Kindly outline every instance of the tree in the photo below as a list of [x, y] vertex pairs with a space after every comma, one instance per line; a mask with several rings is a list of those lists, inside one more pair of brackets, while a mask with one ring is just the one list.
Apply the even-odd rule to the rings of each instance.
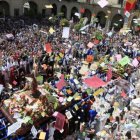
[[68, 27], [69, 25], [69, 21], [68, 20], [64, 18], [65, 19], [61, 19], [60, 24], [60, 26], [64, 27]]

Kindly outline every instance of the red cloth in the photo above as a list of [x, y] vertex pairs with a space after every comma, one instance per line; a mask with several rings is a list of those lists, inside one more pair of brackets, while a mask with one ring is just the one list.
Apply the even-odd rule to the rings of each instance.
[[56, 85], [57, 89], [60, 90], [66, 85], [64, 77], [64, 75], [61, 75], [61, 77], [59, 81]]
[[47, 43], [45, 47], [46, 47], [46, 51], [47, 53], [51, 53], [52, 52], [52, 48], [50, 43]]
[[87, 86], [95, 88], [98, 88], [102, 86], [106, 85], [106, 83], [96, 76], [93, 76], [93, 77], [85, 79], [83, 81]]
[[56, 117], [55, 128], [60, 131], [63, 129], [65, 121], [65, 116], [62, 114], [58, 112], [57, 116]]
[[136, 4], [136, 0], [134, 3], [129, 3], [129, 1], [126, 1], [125, 8], [125, 12], [128, 11], [128, 12], [134, 9]]

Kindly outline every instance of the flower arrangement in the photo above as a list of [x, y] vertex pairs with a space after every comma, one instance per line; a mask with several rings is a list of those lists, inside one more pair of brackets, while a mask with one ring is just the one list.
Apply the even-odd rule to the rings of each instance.
[[28, 124], [33, 124], [34, 121], [43, 117], [46, 117], [54, 112], [54, 111], [58, 106], [58, 102], [55, 97], [54, 97], [46, 92], [47, 94], [42, 96], [38, 99], [31, 102], [28, 101], [31, 100], [27, 98], [28, 94], [23, 92], [19, 94], [21, 96], [18, 99], [13, 96], [12, 98], [4, 101], [4, 104], [9, 113], [13, 116], [17, 113], [20, 114], [20, 119], [22, 119], [23, 123]]

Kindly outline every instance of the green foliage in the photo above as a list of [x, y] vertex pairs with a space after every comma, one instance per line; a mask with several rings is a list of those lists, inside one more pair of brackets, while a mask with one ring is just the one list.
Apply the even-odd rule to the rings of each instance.
[[103, 39], [102, 33], [100, 32], [96, 32], [95, 35], [96, 39], [101, 40]]
[[64, 18], [65, 19], [61, 19], [60, 24], [60, 26], [64, 27], [68, 27], [69, 25], [69, 21], [68, 20]]
[[84, 18], [80, 18], [80, 19], [79, 23], [83, 24], [84, 20]]
[[56, 15], [59, 17], [63, 17], [64, 15], [65, 14], [61, 12]]
[[75, 30], [78, 31], [83, 27], [83, 24], [81, 23], [77, 23], [74, 27]]
[[94, 17], [91, 19], [91, 23], [93, 23], [93, 24], [99, 21], [98, 20], [98, 19]]
[[52, 23], [56, 23], [57, 19], [57, 18], [58, 17], [54, 16], [50, 19], [49, 19]]
[[74, 29], [78, 32], [84, 25], [83, 24], [84, 18], [81, 18], [79, 22], [78, 23], [74, 25]]

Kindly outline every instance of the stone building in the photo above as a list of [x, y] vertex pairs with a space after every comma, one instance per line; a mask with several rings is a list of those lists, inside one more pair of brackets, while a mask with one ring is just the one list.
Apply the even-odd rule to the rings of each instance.
[[[52, 15], [56, 15], [58, 13], [64, 13], [64, 17], [70, 19], [75, 16], [74, 15], [75, 12], [80, 12], [80, 9], [84, 7], [85, 11], [82, 15], [83, 17], [87, 17], [89, 20], [90, 21], [92, 16], [94, 15], [95, 16], [98, 18], [98, 21], [102, 27], [108, 26], [111, 28], [117, 25], [118, 28], [122, 28], [124, 23], [124, 14], [123, 10], [124, 8], [125, 0], [108, 0], [109, 4], [106, 7], [102, 8], [96, 3], [100, 0], [0, 0], [0, 17], [11, 16], [20, 16], [24, 14], [28, 15], [29, 11], [32, 15], [39, 15], [43, 17], [48, 17]], [[132, 24], [133, 26], [133, 19], [136, 18], [140, 17], [140, 0], [138, 0], [136, 7], [136, 9], [134, 10], [129, 18], [129, 28]], [[25, 2], [29, 2], [30, 6], [30, 9], [27, 9], [23, 8], [24, 3], [27, 3]], [[47, 9], [46, 10], [45, 5], [49, 5], [47, 4], [52, 4], [53, 8], [51, 9]]]

